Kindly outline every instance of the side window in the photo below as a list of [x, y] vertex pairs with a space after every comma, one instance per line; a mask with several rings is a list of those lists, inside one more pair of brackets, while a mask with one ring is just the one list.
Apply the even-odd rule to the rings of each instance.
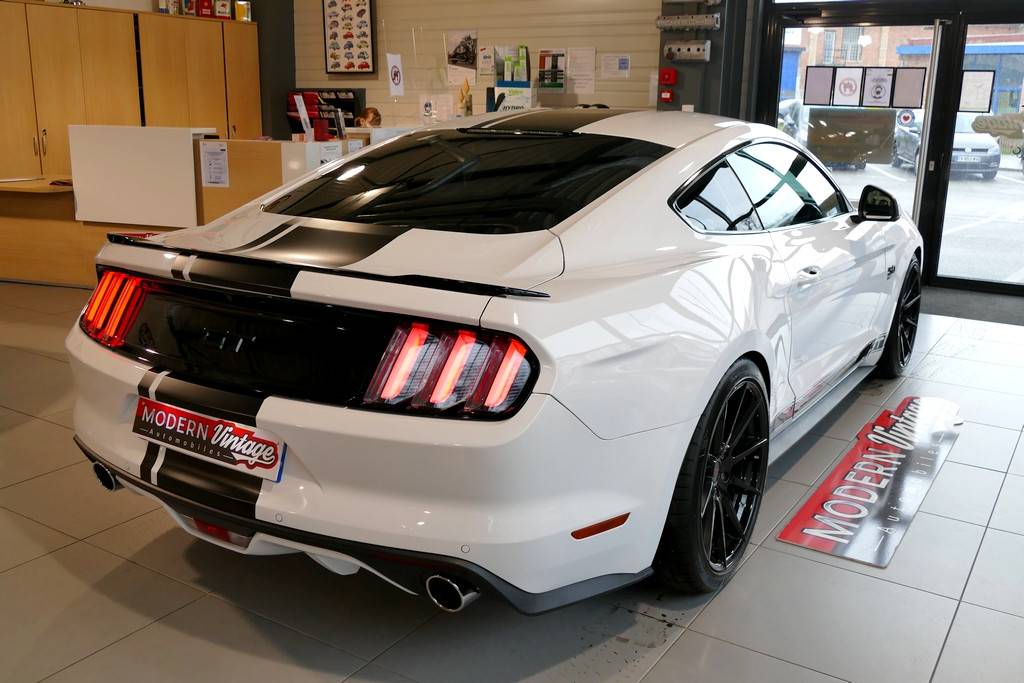
[[746, 147], [729, 157], [729, 162], [747, 190], [766, 229], [796, 225], [839, 215], [845, 211], [844, 202], [832, 183], [801, 153], [786, 146], [770, 143], [762, 143]]
[[752, 205], [735, 174], [726, 163], [723, 162], [706, 173], [674, 203], [674, 207], [694, 228], [708, 232], [743, 232], [756, 231], [761, 229]]

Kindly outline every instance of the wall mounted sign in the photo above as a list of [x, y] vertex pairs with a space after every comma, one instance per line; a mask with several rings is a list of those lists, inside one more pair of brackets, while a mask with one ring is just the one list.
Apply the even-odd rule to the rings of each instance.
[[404, 73], [400, 54], [387, 53], [386, 57], [388, 66], [389, 84], [389, 93], [391, 97], [404, 96]]
[[943, 399], [907, 397], [893, 411], [887, 410], [863, 427], [850, 451], [841, 459], [778, 536], [778, 540], [878, 567], [887, 567], [956, 439], [960, 419], [957, 405]]
[[964, 70], [960, 98], [959, 111], [964, 112], [989, 113], [991, 109], [994, 86], [995, 70]]
[[323, 0], [325, 47], [325, 64], [327, 73], [376, 73], [375, 50], [375, 31], [373, 15], [373, 8], [371, 0]]

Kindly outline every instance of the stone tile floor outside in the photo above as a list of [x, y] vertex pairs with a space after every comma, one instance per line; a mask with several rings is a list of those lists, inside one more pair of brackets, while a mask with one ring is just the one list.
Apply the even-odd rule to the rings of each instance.
[[[62, 341], [88, 296], [80, 290], [0, 283], [0, 654], [0, 681], [107, 681], [112, 680], [432, 682], [579, 681], [711, 682], [760, 681], [1020, 681], [1024, 667], [1024, 399], [1024, 328], [926, 315], [907, 379], [866, 383], [793, 451], [770, 468], [771, 479], [752, 547], [736, 577], [716, 595], [674, 596], [651, 582], [531, 619], [486, 596], [461, 615], [446, 615], [362, 572], [352, 577], [336, 577], [303, 556], [244, 557], [194, 539], [176, 527], [155, 503], [123, 491], [110, 495], [99, 488], [71, 439], [72, 384]], [[777, 531], [849, 444], [862, 424], [909, 393], [949, 398], [959, 403], [967, 424], [891, 564], [886, 570], [864, 566], [777, 542]]]

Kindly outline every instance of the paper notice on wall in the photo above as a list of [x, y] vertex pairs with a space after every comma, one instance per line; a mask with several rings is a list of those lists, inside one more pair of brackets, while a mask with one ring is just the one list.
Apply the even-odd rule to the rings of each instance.
[[627, 54], [602, 54], [601, 59], [601, 79], [625, 79], [629, 77], [630, 73], [631, 57]]
[[350, 154], [362, 148], [366, 145], [362, 139], [357, 139], [351, 138], [346, 140], [347, 152]]
[[835, 78], [833, 88], [832, 104], [836, 106], [860, 106], [864, 71], [861, 67], [842, 67], [836, 69]]
[[391, 97], [404, 96], [404, 73], [400, 54], [386, 53], [389, 79], [389, 93]]
[[892, 91], [895, 74], [895, 69], [890, 67], [870, 67], [865, 70], [865, 81], [863, 97], [863, 107], [889, 107], [892, 99]]
[[567, 70], [568, 92], [578, 94], [595, 94], [596, 49], [592, 47], [568, 48], [568, 63]]
[[229, 174], [226, 141], [201, 141], [200, 146], [200, 158], [202, 182], [203, 187], [229, 187]]
[[476, 85], [477, 67], [477, 30], [451, 30], [445, 32], [445, 41], [447, 56], [447, 83], [451, 86], [460, 86], [467, 80], [470, 86]]
[[963, 70], [963, 76], [959, 111], [966, 112], [988, 113], [991, 108], [994, 83], [995, 71], [981, 70]]

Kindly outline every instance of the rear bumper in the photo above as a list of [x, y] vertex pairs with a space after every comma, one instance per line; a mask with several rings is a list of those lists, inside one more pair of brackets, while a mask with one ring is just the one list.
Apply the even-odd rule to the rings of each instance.
[[421, 594], [426, 578], [435, 574], [443, 574], [459, 578], [480, 589], [501, 597], [522, 613], [530, 615], [539, 614], [582, 600], [634, 584], [652, 575], [652, 569], [648, 568], [633, 574], [618, 574], [599, 576], [541, 593], [529, 593], [518, 588], [489, 571], [470, 562], [447, 556], [372, 545], [317, 534], [258, 520], [239, 517], [166, 491], [118, 468], [95, 453], [76, 436], [74, 441], [91, 462], [100, 462], [116, 474], [120, 481], [136, 491], [157, 499], [177, 517], [197, 518], [253, 538], [256, 543], [275, 545], [287, 549], [304, 549], [319, 560], [317, 549], [339, 554], [413, 594]]
[[[535, 392], [512, 419], [493, 422], [428, 418], [363, 411], [271, 397], [263, 400], [253, 422], [288, 445], [281, 482], [246, 477], [225, 483], [220, 474], [237, 472], [210, 463], [204, 472], [189, 455], [177, 454], [177, 474], [169, 469], [171, 450], [158, 471], [146, 470], [147, 444], [130, 430], [141, 385], [151, 368], [101, 347], [75, 327], [66, 342], [78, 393], [74, 417], [76, 436], [91, 459], [103, 462], [135, 490], [158, 498], [184, 527], [182, 515], [195, 517], [265, 540], [245, 553], [306, 552], [322, 562], [333, 553], [350, 558], [409, 591], [420, 592], [426, 564], [434, 574], [440, 567], [505, 597], [522, 612], [535, 613], [630, 583], [648, 575], [693, 421], [610, 440], [599, 438], [553, 397]], [[579, 541], [570, 532], [625, 513], [630, 513], [624, 525]], [[381, 558], [412, 558], [410, 566]], [[181, 406], [210, 414], [199, 404]], [[200, 398], [204, 388], [192, 385]]]

